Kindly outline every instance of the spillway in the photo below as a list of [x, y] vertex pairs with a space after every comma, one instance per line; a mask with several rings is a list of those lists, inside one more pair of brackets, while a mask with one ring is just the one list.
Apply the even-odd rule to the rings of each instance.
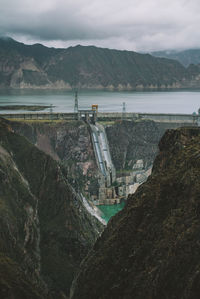
[[98, 123], [94, 125], [90, 124], [92, 135], [91, 133], [95, 154], [96, 158], [99, 169], [104, 177], [107, 184], [107, 186], [109, 186], [115, 181], [116, 177], [116, 171], [114, 165], [113, 165], [110, 153], [109, 146], [107, 139], [106, 133], [103, 126]]

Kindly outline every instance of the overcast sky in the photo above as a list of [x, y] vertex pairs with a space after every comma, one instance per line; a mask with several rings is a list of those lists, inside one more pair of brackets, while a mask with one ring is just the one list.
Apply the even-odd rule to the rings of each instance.
[[125, 49], [137, 51], [148, 51], [168, 49], [184, 49], [197, 47], [200, 48], [200, 0], [0, 0], [0, 36], [10, 36], [20, 41], [28, 43], [34, 43], [39, 42], [48, 46], [65, 47], [78, 44], [87, 45], [94, 45], [104, 47], [120, 49]]

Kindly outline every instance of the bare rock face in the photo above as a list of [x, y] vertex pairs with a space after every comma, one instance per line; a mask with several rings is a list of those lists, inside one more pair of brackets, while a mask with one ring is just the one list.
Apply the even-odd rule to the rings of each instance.
[[147, 298], [159, 299], [164, 298], [184, 298], [191, 299], [199, 297], [200, 289], [200, 204], [199, 200], [200, 188], [199, 180], [200, 176], [200, 128], [182, 128], [175, 130], [168, 130], [159, 143], [160, 152], [155, 160], [152, 174], [144, 184], [140, 186], [134, 195], [129, 196], [128, 201], [124, 209], [111, 220], [102, 235], [95, 244], [93, 249], [82, 264], [81, 269], [74, 282], [71, 292], [71, 298], [76, 299], [90, 298], [101, 299], [121, 298], [125, 299], [132, 298], [140, 299]]
[[[0, 298], [7, 298], [65, 298], [68, 294], [71, 283], [75, 273], [78, 269], [81, 261], [85, 256], [102, 230], [102, 226], [97, 219], [89, 214], [80, 198], [68, 182], [66, 170], [48, 155], [38, 149], [21, 136], [14, 133], [8, 121], [0, 120], [0, 222], [1, 226], [0, 243], [0, 266], [5, 271], [0, 271]], [[18, 279], [13, 279], [16, 272]]]
[[144, 167], [146, 168], [152, 165], [153, 162], [158, 151], [158, 143], [162, 135], [164, 134], [165, 128], [160, 128], [155, 122], [151, 121], [132, 122], [128, 121], [124, 121], [121, 123], [116, 123], [115, 125], [107, 127], [106, 130], [110, 147], [113, 162], [117, 170], [124, 169], [128, 170], [132, 170], [137, 160], [144, 160]]
[[51, 156], [55, 160], [62, 163], [67, 170], [67, 175], [69, 182], [73, 185], [76, 190], [83, 190], [91, 194], [97, 195], [98, 191], [98, 176], [99, 172], [97, 167], [92, 144], [88, 126], [82, 121], [70, 121], [72, 122], [50, 123], [34, 123], [12, 122], [12, 128], [18, 133], [26, 137], [30, 142], [34, 144], [40, 149]]
[[9, 130], [11, 128], [0, 125], [1, 139], [0, 152], [0, 225], [1, 229], [0, 242], [0, 294], [1, 298], [25, 298], [29, 295], [32, 298], [41, 298], [39, 294], [41, 293], [46, 297], [47, 290], [46, 286], [39, 275], [41, 266], [40, 261], [40, 250], [39, 245], [40, 235], [38, 211], [38, 198], [34, 196], [30, 189], [30, 185], [18, 167], [12, 153], [3, 141], [7, 137], [5, 133], [12, 134]]
[[136, 169], [135, 165], [139, 159], [143, 161], [143, 167], [147, 168], [152, 165], [155, 158], [158, 152], [158, 144], [161, 138], [167, 129], [174, 129], [184, 125], [183, 124], [175, 123], [157, 123], [153, 121], [149, 120], [143, 120], [139, 121], [124, 121], [120, 123], [116, 123], [107, 127], [106, 130], [113, 162], [117, 170], [125, 170], [130, 171]]

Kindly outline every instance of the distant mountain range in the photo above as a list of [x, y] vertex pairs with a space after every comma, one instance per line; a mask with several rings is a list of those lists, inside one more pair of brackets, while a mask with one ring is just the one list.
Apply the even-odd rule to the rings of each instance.
[[18, 42], [10, 38], [0, 38], [0, 88], [26, 88], [49, 89], [71, 89], [77, 87], [90, 89], [125, 90], [162, 89], [200, 87], [200, 70], [198, 66], [194, 66], [186, 68], [180, 62], [164, 58], [160, 58], [147, 54], [140, 54], [135, 52], [114, 50], [99, 48], [92, 46], [78, 46], [65, 49], [48, 48], [40, 44], [31, 45], [27, 45]]
[[151, 54], [154, 56], [158, 57], [162, 57], [170, 59], [174, 59], [178, 61], [183, 65], [186, 67], [187, 67], [191, 64], [200, 64], [200, 49], [188, 49], [190, 50], [178, 51], [173, 50], [169, 51], [164, 51], [152, 52]]

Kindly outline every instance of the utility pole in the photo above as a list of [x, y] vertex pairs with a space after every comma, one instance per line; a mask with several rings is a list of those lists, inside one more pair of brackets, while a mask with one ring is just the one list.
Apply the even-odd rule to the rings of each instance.
[[75, 98], [74, 109], [74, 113], [78, 113], [78, 92], [76, 89], [75, 94]]
[[126, 104], [127, 103], [123, 102], [122, 109], [122, 120], [125, 120], [126, 118]]

